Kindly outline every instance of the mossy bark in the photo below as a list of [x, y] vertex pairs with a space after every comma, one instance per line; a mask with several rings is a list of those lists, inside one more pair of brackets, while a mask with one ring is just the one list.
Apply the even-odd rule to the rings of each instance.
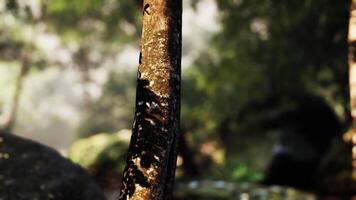
[[182, 35], [181, 31], [182, 21], [182, 0], [144, 0], [143, 5], [143, 26], [137, 83], [136, 105], [135, 118], [133, 126], [133, 133], [130, 144], [128, 153], [127, 164], [124, 173], [119, 200], [125, 200], [129, 199], [136, 200], [140, 199], [151, 200], [171, 199], [176, 164], [177, 148], [177, 141], [179, 132], [180, 102], [181, 52], [181, 41]]

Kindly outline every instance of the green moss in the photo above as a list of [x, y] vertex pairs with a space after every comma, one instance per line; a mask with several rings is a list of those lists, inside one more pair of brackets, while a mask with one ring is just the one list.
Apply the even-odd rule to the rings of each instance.
[[126, 155], [131, 133], [131, 131], [127, 130], [123, 130], [115, 134], [103, 133], [97, 134], [93, 136], [79, 140], [74, 143], [69, 150], [68, 155], [69, 159], [87, 169], [92, 175], [96, 175], [98, 173], [103, 170], [113, 170], [118, 173], [121, 173], [124, 167]]

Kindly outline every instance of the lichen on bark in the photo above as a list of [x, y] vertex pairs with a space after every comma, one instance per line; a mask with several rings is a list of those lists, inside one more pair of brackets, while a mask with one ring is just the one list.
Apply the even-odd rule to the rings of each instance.
[[136, 105], [135, 118], [133, 126], [133, 133], [129, 148], [126, 167], [124, 173], [119, 200], [131, 199], [136, 200], [140, 199], [151, 200], [170, 199], [174, 177], [177, 150], [176, 149], [179, 130], [180, 102], [181, 46], [182, 4], [182, 0], [144, 0], [143, 5], [143, 25], [137, 82]]

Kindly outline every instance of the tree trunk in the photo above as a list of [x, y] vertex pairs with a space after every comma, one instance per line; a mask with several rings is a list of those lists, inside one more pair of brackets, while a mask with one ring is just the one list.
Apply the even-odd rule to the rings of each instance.
[[348, 35], [349, 53], [348, 57], [349, 71], [349, 77], [350, 93], [351, 113], [353, 124], [352, 143], [353, 141], [352, 156], [352, 162], [353, 170], [352, 177], [356, 179], [356, 0], [352, 0], [351, 5], [350, 12], [349, 31]]
[[182, 4], [182, 0], [144, 0], [143, 5], [143, 26], [137, 83], [136, 104], [135, 118], [133, 126], [133, 133], [129, 148], [126, 167], [124, 173], [119, 200], [125, 200], [129, 199], [134, 200], [142, 199], [147, 200], [161, 200], [171, 199], [176, 164], [177, 148], [177, 142], [179, 134], [180, 100], [181, 46]]
[[186, 139], [185, 136], [187, 132], [181, 129], [179, 141], [179, 148], [178, 148], [180, 156], [182, 157], [183, 161], [183, 165], [184, 175], [188, 177], [195, 177], [199, 176], [199, 171], [197, 166], [195, 162], [194, 161], [194, 157], [193, 159], [194, 154], [190, 149], [190, 148]]
[[[31, 30], [30, 41], [26, 42], [24, 49], [22, 53], [20, 71], [18, 76], [16, 80], [14, 93], [10, 107], [8, 113], [5, 113], [5, 120], [2, 122], [0, 122], [0, 129], [5, 130], [11, 132], [16, 122], [18, 109], [21, 95], [22, 94], [23, 84], [27, 74], [31, 66], [32, 59], [32, 55], [34, 50], [34, 44], [36, 25], [43, 20], [47, 7], [47, 2], [44, 0], [40, 0], [41, 8], [41, 13], [37, 16], [33, 16], [33, 13], [30, 14], [31, 22]], [[13, 2], [16, 4], [16, 1]]]
[[1, 128], [7, 131], [11, 131], [13, 128], [15, 124], [16, 120], [18, 107], [23, 86], [23, 83], [30, 66], [30, 54], [25, 52], [21, 59], [21, 66], [19, 74], [16, 80], [14, 93], [10, 107], [9, 112], [5, 114], [7, 115], [5, 116], [6, 118], [2, 125], [1, 123]]

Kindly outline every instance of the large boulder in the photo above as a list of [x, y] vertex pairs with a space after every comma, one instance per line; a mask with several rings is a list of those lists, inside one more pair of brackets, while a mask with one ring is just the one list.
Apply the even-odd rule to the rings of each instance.
[[104, 200], [105, 198], [98, 186], [93, 182], [88, 174], [79, 166], [62, 157], [59, 153], [52, 149], [41, 144], [6, 133], [0, 133], [0, 199], [3, 200], [52, 200]]
[[297, 98], [299, 103], [286, 112], [282, 113], [273, 120], [277, 129], [280, 133], [278, 140], [273, 149], [273, 157], [270, 162], [265, 176], [264, 183], [270, 185], [281, 185], [293, 187], [304, 190], [315, 190], [319, 187], [320, 177], [317, 176], [325, 158], [332, 147], [333, 141], [342, 136], [342, 125], [339, 119], [330, 105], [321, 98], [305, 96]]

